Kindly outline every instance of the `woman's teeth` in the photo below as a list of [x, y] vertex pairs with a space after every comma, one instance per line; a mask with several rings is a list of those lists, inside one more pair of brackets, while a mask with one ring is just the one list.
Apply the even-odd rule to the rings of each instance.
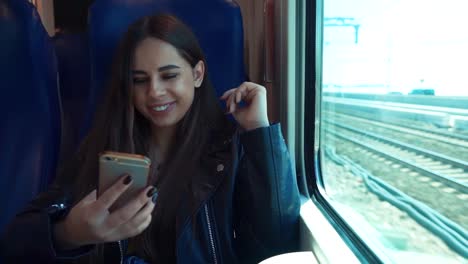
[[171, 104], [167, 104], [167, 105], [158, 106], [153, 108], [153, 110], [158, 111], [162, 111], [166, 110], [169, 106]]

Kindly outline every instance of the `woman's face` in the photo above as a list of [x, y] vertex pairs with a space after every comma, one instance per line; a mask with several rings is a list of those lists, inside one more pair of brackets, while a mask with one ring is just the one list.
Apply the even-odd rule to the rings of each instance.
[[135, 55], [132, 67], [133, 91], [133, 101], [137, 110], [151, 122], [154, 128], [159, 129], [172, 128], [182, 119], [189, 109], [193, 102], [195, 89], [199, 87], [203, 81], [204, 65], [202, 61], [198, 62], [194, 68], [184, 59], [181, 57], [175, 47], [168, 43], [155, 38], [147, 38], [138, 45], [135, 51]]

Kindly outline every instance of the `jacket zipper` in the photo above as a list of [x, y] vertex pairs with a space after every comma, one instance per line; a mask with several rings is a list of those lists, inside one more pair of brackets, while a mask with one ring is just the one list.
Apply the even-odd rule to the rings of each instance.
[[213, 254], [213, 256], [214, 264], [218, 264], [216, 254], [214, 241], [213, 234], [212, 230], [211, 225], [210, 219], [208, 211], [208, 206], [209, 205], [205, 204], [205, 213], [207, 221], [208, 228], [211, 245], [212, 250]]
[[123, 251], [121, 242], [119, 239], [118, 244], [120, 252], [120, 264], [124, 263], [123, 262]]

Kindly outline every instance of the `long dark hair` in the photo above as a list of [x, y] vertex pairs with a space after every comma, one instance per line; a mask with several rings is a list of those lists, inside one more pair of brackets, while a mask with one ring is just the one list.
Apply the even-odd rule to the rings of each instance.
[[[202, 51], [195, 36], [187, 26], [171, 15], [155, 15], [141, 18], [130, 26], [119, 45], [111, 71], [111, 77], [103, 103], [96, 117], [94, 125], [90, 133], [80, 148], [75, 159], [61, 177], [68, 177], [75, 172], [74, 200], [78, 201], [91, 191], [96, 188], [98, 180], [98, 154], [103, 151], [108, 150], [148, 155], [150, 151], [151, 129], [150, 122], [135, 109], [132, 98], [132, 81], [131, 70], [135, 50], [140, 42], [149, 37], [160, 39], [174, 46], [182, 57], [193, 67], [200, 61], [206, 62]], [[210, 133], [232, 133], [232, 125], [223, 113], [207, 75], [207, 67], [205, 67], [205, 75], [202, 85], [196, 89], [193, 102], [189, 110], [178, 125], [174, 142], [170, 149], [164, 165], [159, 172], [158, 178], [159, 196], [153, 215], [152, 224], [139, 236], [132, 240], [139, 256], [149, 261], [156, 261], [166, 263], [175, 262], [175, 217], [183, 194], [191, 194], [191, 180], [199, 171], [200, 158], [209, 139]]]

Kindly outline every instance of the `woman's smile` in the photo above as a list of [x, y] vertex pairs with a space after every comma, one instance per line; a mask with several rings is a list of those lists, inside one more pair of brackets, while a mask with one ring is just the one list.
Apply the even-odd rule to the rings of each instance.
[[148, 107], [149, 112], [153, 115], [161, 116], [162, 115], [166, 115], [170, 113], [175, 107], [176, 106], [176, 102], [175, 101], [171, 102], [162, 104], [158, 104], [152, 105]]

